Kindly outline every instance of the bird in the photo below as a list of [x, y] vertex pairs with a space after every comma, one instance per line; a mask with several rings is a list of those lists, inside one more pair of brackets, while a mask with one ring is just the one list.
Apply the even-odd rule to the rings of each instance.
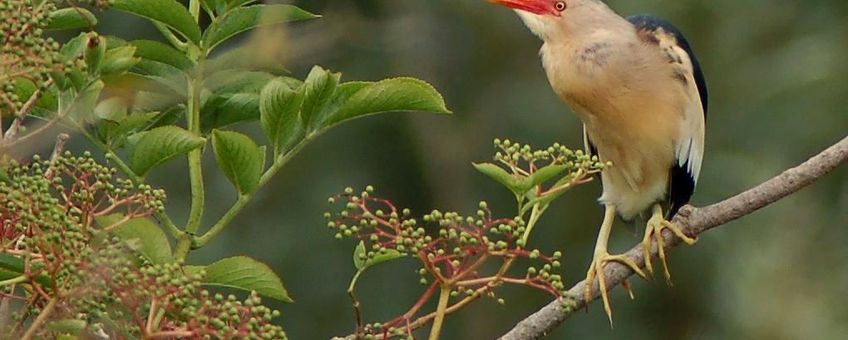
[[586, 152], [613, 165], [600, 174], [603, 189], [599, 201], [606, 207], [586, 281], [586, 300], [591, 298], [596, 278], [606, 313], [612, 325], [612, 313], [603, 269], [607, 263], [616, 262], [626, 265], [643, 278], [648, 278], [640, 267], [627, 256], [609, 254], [608, 241], [616, 215], [627, 221], [640, 216], [648, 217], [642, 243], [646, 271], [653, 273], [650, 250], [656, 241], [666, 280], [670, 283], [670, 275], [664, 250], [662, 231], [667, 228], [689, 245], [697, 241], [670, 221], [692, 197], [700, 174], [704, 152], [708, 94], [705, 78], [700, 64], [687, 40], [679, 29], [664, 19], [647, 15], [622, 17], [601, 0], [488, 0], [513, 9], [529, 29], [543, 41], [540, 53], [544, 70], [554, 91], [572, 110], [583, 124], [583, 136]]

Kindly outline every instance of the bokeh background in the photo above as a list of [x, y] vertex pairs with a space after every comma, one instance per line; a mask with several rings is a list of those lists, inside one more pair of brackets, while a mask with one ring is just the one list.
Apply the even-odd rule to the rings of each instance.
[[[315, 63], [343, 73], [346, 80], [376, 80], [399, 75], [417, 76], [434, 84], [444, 95], [455, 115], [397, 114], [362, 119], [335, 129], [304, 150], [264, 189], [222, 237], [189, 258], [192, 263], [206, 263], [225, 256], [248, 255], [269, 263], [283, 278], [296, 304], [275, 306], [283, 310], [282, 322], [292, 339], [324, 339], [352, 332], [354, 319], [345, 290], [354, 271], [351, 261], [352, 242], [334, 240], [321, 214], [328, 208], [326, 199], [349, 185], [359, 188], [372, 183], [381, 195], [420, 214], [434, 208], [472, 213], [479, 200], [487, 200], [502, 216], [514, 215], [511, 195], [478, 173], [469, 164], [491, 158], [493, 138], [504, 137], [544, 147], [557, 141], [578, 149], [582, 145], [580, 124], [549, 88], [537, 55], [540, 43], [511, 11], [477, 0], [300, 0], [293, 3], [325, 17], [319, 20], [293, 25], [282, 35], [242, 38], [231, 48], [250, 48], [259, 54], [285, 58], [288, 70], [301, 79]], [[552, 333], [549, 338], [620, 339], [836, 339], [848, 334], [848, 171], [843, 167], [811, 187], [779, 203], [704, 235], [696, 246], [672, 251], [670, 263], [675, 286], [669, 287], [660, 278], [652, 282], [634, 281], [637, 299], [631, 302], [620, 288], [612, 294], [616, 322], [611, 329], [599, 304], [580, 314]], [[843, 0], [639, 0], [611, 0], [607, 3], [624, 15], [651, 13], [671, 19], [688, 36], [705, 69], [711, 96], [711, 110], [707, 122], [707, 153], [694, 204], [707, 204], [738, 193], [798, 163], [846, 135], [848, 122], [848, 3]], [[565, 279], [570, 284], [583, 279], [603, 212], [595, 200], [600, 190], [597, 182], [573, 191], [549, 210], [531, 240], [538, 249], [565, 251]], [[544, 293], [522, 288], [502, 289], [505, 307], [485, 299], [447, 319], [444, 339], [492, 339], [510, 329], [516, 322], [550, 301]], [[401, 261], [367, 273], [359, 289], [368, 322], [383, 321], [404, 312], [423, 290], [413, 272], [415, 263]], [[184, 220], [189, 200], [184, 162], [173, 162], [152, 176], [154, 184], [169, 188], [169, 210], [178, 222]], [[111, 11], [103, 13], [99, 30], [127, 38], [158, 38], [155, 30], [142, 20]], [[235, 196], [226, 179], [214, 170], [207, 175], [209, 223], [229, 206]], [[621, 224], [613, 232], [612, 249], [625, 250], [641, 239], [642, 226]], [[256, 123], [238, 126], [242, 131], [257, 132]], [[210, 169], [215, 169], [213, 156], [206, 154]]]

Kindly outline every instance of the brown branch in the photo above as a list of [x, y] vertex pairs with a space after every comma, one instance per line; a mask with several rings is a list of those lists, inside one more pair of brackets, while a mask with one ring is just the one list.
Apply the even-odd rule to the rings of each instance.
[[[798, 191], [834, 170], [848, 160], [848, 136], [797, 167], [790, 169], [775, 177], [749, 190], [720, 202], [699, 209], [691, 206], [684, 207], [674, 219], [674, 223], [681, 227], [685, 234], [695, 236], [758, 210]], [[500, 339], [509, 340], [537, 339], [546, 335], [572, 315], [599, 297], [598, 283], [593, 281], [593, 296], [587, 301], [584, 296], [586, 282], [582, 281], [572, 287], [568, 293], [575, 299], [569, 309], [563, 308], [563, 303], [557, 299], [520, 322]], [[622, 283], [635, 273], [626, 266], [614, 262], [607, 265], [605, 269], [606, 280], [609, 290]], [[624, 254], [642, 267], [645, 263], [640, 243]], [[666, 248], [674, 247], [682, 241], [666, 229], [662, 235], [665, 241]], [[658, 250], [655, 245], [651, 253], [656, 258]]]
[[[38, 101], [43, 95], [43, 91], [39, 89], [34, 92], [27, 101], [21, 108], [17, 115], [17, 118], [13, 121], [8, 130], [3, 137], [4, 140], [9, 142], [14, 141], [23, 124], [24, 120], [28, 117], [29, 113], [35, 106]], [[53, 80], [51, 79], [45, 84], [47, 88], [52, 84]]]
[[47, 320], [55, 308], [59, 298], [55, 297], [50, 299], [48, 303], [37, 317], [32, 323], [26, 332], [21, 339], [24, 340], [29, 340], [33, 338], [36, 333]]
[[51, 155], [50, 161], [48, 169], [45, 173], [45, 177], [52, 179], [54, 170], [58, 161], [64, 151], [66, 145], [71, 136], [65, 133], [61, 133], [57, 135], [57, 136], [53, 151]]

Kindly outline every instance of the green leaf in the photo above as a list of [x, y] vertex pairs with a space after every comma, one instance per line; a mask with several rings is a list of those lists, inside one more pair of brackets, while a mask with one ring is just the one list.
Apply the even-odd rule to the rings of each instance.
[[135, 66], [132, 71], [141, 75], [146, 76], [149, 80], [162, 85], [156, 85], [161, 88], [153, 91], [162, 91], [183, 96], [187, 93], [188, 81], [184, 72], [170, 65], [156, 61], [141, 59]]
[[[149, 112], [145, 113], [138, 113], [126, 114], [122, 117], [117, 117], [114, 119], [104, 119], [100, 121], [95, 125], [96, 133], [102, 142], [113, 149], [121, 148], [125, 143], [127, 137], [131, 134], [148, 129], [154, 124], [161, 114], [158, 112]], [[120, 112], [119, 114], [115, 116], [120, 116]]]
[[542, 184], [556, 177], [564, 172], [568, 167], [564, 165], [549, 165], [536, 170], [529, 178], [530, 186], [533, 187]]
[[184, 265], [183, 268], [184, 273], [189, 276], [200, 275], [202, 272], [205, 276], [205, 266], [191, 265]]
[[255, 120], [259, 119], [260, 114], [259, 103], [260, 99], [258, 94], [250, 93], [235, 93], [214, 96], [203, 105], [202, 127], [205, 131], [230, 125], [238, 122]]
[[101, 36], [94, 32], [90, 32], [87, 39], [83, 55], [88, 69], [89, 74], [95, 75], [99, 71], [104, 58], [107, 47], [107, 42], [105, 37]]
[[[23, 260], [17, 257], [4, 253], [0, 253], [0, 279], [9, 279], [17, 277], [23, 274], [25, 270], [25, 264]], [[50, 277], [44, 275], [40, 275], [35, 279], [44, 286], [53, 286]]]
[[241, 194], [247, 194], [253, 192], [257, 187], [262, 174], [265, 155], [263, 151], [247, 136], [236, 132], [228, 131], [214, 130], [212, 134], [212, 142], [217, 162], [219, 166], [227, 177]]
[[128, 44], [126, 40], [117, 36], [111, 35], [105, 35], [107, 44], [106, 45], [107, 49], [113, 49], [127, 46]]
[[160, 115], [156, 116], [153, 122], [148, 128], [155, 128], [164, 126], [173, 125], [177, 124], [185, 119], [185, 114], [186, 110], [185, 106], [178, 105], [165, 109]]
[[[157, 224], [146, 218], [135, 218], [114, 227], [111, 231], [122, 240], [129, 243], [146, 259], [153, 264], [163, 264], [173, 262], [173, 257], [170, 243], [165, 233]], [[100, 217], [95, 220], [100, 226], [104, 228], [112, 226], [122, 220], [124, 216], [120, 214], [114, 214]]]
[[88, 40], [88, 34], [84, 32], [71, 39], [61, 47], [60, 52], [65, 59], [65, 61], [76, 59], [83, 51], [85, 49], [86, 43]]
[[8, 183], [12, 180], [11, 179], [9, 176], [5, 166], [1, 164], [0, 165], [0, 182], [7, 183]]
[[14, 278], [19, 276], [23, 274], [24, 270], [24, 261], [17, 257], [4, 253], [0, 253], [0, 280], [4, 280]]
[[275, 79], [268, 83], [261, 92], [260, 97], [260, 120], [263, 130], [270, 140], [274, 148], [274, 152], [275, 156], [284, 152], [291, 142], [298, 137], [303, 129], [303, 124], [300, 118], [300, 112], [304, 97], [303, 92], [293, 90], [282, 79]]
[[126, 100], [120, 96], [116, 96], [100, 101], [94, 109], [95, 116], [99, 119], [104, 119], [117, 122], [125, 118], [128, 110]]
[[83, 8], [77, 7], [69, 7], [56, 10], [49, 14], [49, 21], [46, 30], [61, 30], [87, 28], [97, 25], [97, 20], [93, 13]]
[[138, 140], [130, 157], [130, 166], [135, 173], [140, 176], [145, 176], [152, 168], [161, 164], [177, 156], [186, 154], [191, 151], [204, 145], [205, 139], [179, 127], [175, 126], [164, 126], [144, 132]]
[[259, 0], [227, 0], [228, 4], [227, 7], [228, 11], [229, 9], [233, 9], [239, 7], [258, 1]]
[[183, 35], [196, 45], [199, 45], [201, 34], [200, 28], [186, 8], [176, 1], [170, 0], [114, 0], [111, 7], [123, 11], [127, 12], [152, 20], [157, 21], [166, 25]]
[[227, 70], [214, 73], [204, 80], [204, 88], [217, 93], [223, 93], [252, 92], [258, 94], [265, 85], [270, 81], [276, 77], [272, 74], [267, 72], [255, 71], [231, 70]]
[[201, 0], [202, 5], [206, 8], [207, 11], [213, 11], [217, 14], [220, 15], [234, 8], [240, 7], [246, 4], [248, 4], [258, 1], [256, 0]]
[[206, 10], [210, 12], [213, 12], [219, 15], [226, 11], [227, 1], [225, 0], [201, 0], [201, 3]]
[[136, 50], [136, 46], [125, 46], [109, 50], [106, 52], [105, 57], [99, 71], [103, 74], [118, 74], [126, 71], [137, 64], [141, 59], [134, 56]]
[[[569, 186], [559, 190], [547, 193], [547, 194], [539, 197], [535, 197], [529, 200], [525, 206], [525, 211], [520, 212], [523, 214], [533, 206], [537, 204], [541, 206], [545, 206], [549, 204], [561, 196], [568, 191], [571, 187]], [[557, 188], [565, 185], [574, 179], [574, 174], [569, 174], [558, 180], [551, 188]]]
[[[36, 106], [32, 113], [41, 116], [53, 116], [57, 110], [58, 102], [56, 97], [56, 93], [53, 89], [49, 89], [41, 93], [41, 98], [36, 102]], [[27, 101], [39, 88], [29, 79], [23, 77], [13, 78], [14, 93], [23, 101]]]
[[[103, 81], [112, 89], [133, 89], [134, 91], [155, 93], [167, 98], [166, 100], [160, 97], [158, 100], [160, 105], [163, 104], [170, 105], [180, 101], [184, 98], [187, 84], [186, 79], [181, 77], [167, 78], [151, 75], [144, 75], [136, 73], [124, 73], [120, 74], [107, 75], [102, 77]], [[137, 93], [135, 107], [139, 107], [139, 96]], [[145, 63], [155, 63], [157, 62], [141, 61], [139, 65]], [[158, 63], [160, 65], [167, 66], [163, 64]]]
[[145, 130], [145, 126], [150, 126], [160, 114], [159, 112], [148, 112], [146, 113], [135, 113], [127, 115], [124, 119], [119, 122], [119, 127], [113, 132], [117, 135], [122, 136], [134, 132]]
[[327, 125], [326, 122], [329, 116], [333, 114], [355, 94], [361, 90], [374, 84], [373, 82], [357, 82], [347, 82], [338, 86], [332, 96], [327, 102], [319, 113], [313, 117], [313, 126], [317, 128], [323, 127]]
[[[51, 322], [47, 325], [47, 329], [54, 332], [71, 334], [78, 335], [84, 331], [87, 326], [87, 322], [83, 320], [73, 319], [65, 319]], [[72, 337], [75, 339], [77, 337]]]
[[136, 40], [130, 42], [131, 45], [136, 46], [136, 55], [142, 58], [170, 65], [178, 69], [183, 70], [191, 69], [195, 64], [181, 52], [168, 45], [157, 41], [145, 40]]
[[264, 25], [269, 25], [311, 19], [319, 17], [292, 5], [256, 5], [254, 6], [236, 8], [219, 17], [214, 20], [204, 33], [203, 40], [205, 46], [209, 52], [221, 43], [238, 34]]
[[205, 131], [242, 121], [259, 119], [260, 114], [259, 105], [259, 93], [266, 84], [276, 77], [270, 73], [239, 70], [228, 70], [214, 73], [207, 78], [204, 83], [205, 90], [209, 90], [213, 94], [206, 96], [202, 110], [202, 126]]
[[92, 122], [94, 117], [94, 110], [104, 86], [104, 81], [98, 80], [87, 87], [78, 94], [74, 102], [70, 111], [70, 116], [80, 122], [85, 123]]
[[336, 112], [332, 113], [322, 125], [328, 126], [352, 119], [372, 114], [403, 111], [421, 111], [445, 114], [451, 113], [446, 107], [443, 97], [429, 84], [423, 81], [411, 78], [395, 78], [381, 81], [362, 88], [350, 97]]
[[206, 275], [203, 280], [203, 284], [211, 286], [218, 286], [234, 288], [249, 291], [255, 291], [261, 295], [281, 301], [290, 303], [293, 302], [279, 277], [267, 265], [248, 257], [238, 256], [223, 259], [205, 267]]
[[367, 249], [364, 241], [360, 241], [356, 248], [354, 249], [353, 258], [353, 263], [355, 268], [360, 271], [364, 270], [367, 259]]
[[[284, 60], [267, 53], [256, 53], [256, 47], [250, 47], [254, 45], [219, 50], [214, 57], [207, 59], [204, 69], [208, 74], [216, 74], [220, 72], [243, 70], [272, 72], [273, 75], [286, 74], [290, 73], [284, 64]], [[266, 44], [255, 45], [265, 48]], [[283, 42], [274, 41], [275, 44], [282, 44]], [[267, 48], [276, 50], [277, 49], [269, 46]]]
[[524, 181], [500, 167], [494, 164], [488, 163], [474, 163], [473, 165], [477, 170], [500, 183], [516, 194], [523, 194], [530, 188], [529, 181]]
[[367, 256], [367, 250], [364, 241], [360, 241], [354, 251], [353, 258], [353, 262], [355, 267], [358, 271], [362, 271], [370, 267], [386, 262], [395, 260], [403, 257], [406, 255], [394, 249], [385, 249], [376, 253], [370, 260]]
[[341, 75], [338, 73], [332, 73], [324, 69], [319, 66], [315, 66], [310, 72], [303, 84], [304, 98], [301, 113], [302, 118], [309, 130], [315, 130], [321, 127], [320, 120], [322, 113], [329, 103], [332, 98], [339, 83]]

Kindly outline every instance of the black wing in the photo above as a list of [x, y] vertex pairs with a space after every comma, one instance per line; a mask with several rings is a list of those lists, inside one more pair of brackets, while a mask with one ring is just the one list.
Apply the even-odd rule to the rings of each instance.
[[707, 84], [698, 59], [694, 53], [688, 41], [679, 29], [669, 22], [661, 18], [648, 15], [637, 15], [626, 18], [638, 29], [651, 32], [655, 31], [660, 27], [666, 32], [671, 34], [675, 37], [679, 47], [683, 49], [688, 54], [693, 66], [694, 76], [700, 97], [705, 116], [705, 119], [708, 111], [708, 93]]
[[[698, 60], [691, 47], [681, 31], [669, 22], [663, 19], [657, 17], [646, 15], [638, 15], [627, 18], [638, 30], [648, 32], [654, 32], [661, 28], [667, 33], [674, 36], [679, 47], [687, 53], [691, 61], [693, 67], [694, 77], [699, 94], [704, 114], [704, 118], [706, 122], [708, 107], [708, 92], [705, 78]], [[696, 179], [693, 174], [689, 172], [689, 163], [681, 165], [676, 163], [670, 170], [669, 177], [668, 202], [670, 206], [666, 218], [671, 219], [684, 205], [688, 203], [695, 190]]]

